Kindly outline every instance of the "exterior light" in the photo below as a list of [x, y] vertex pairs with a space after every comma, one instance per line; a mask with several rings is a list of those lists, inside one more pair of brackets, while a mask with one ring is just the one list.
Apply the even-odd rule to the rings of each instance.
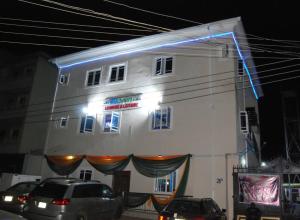
[[141, 107], [142, 107], [150, 111], [152, 111], [159, 108], [159, 105], [162, 101], [162, 94], [155, 92], [157, 93], [148, 93], [142, 94], [141, 99]]
[[247, 163], [246, 158], [243, 156], [242, 155], [241, 161], [241, 165], [244, 167], [246, 167]]
[[98, 102], [92, 102], [90, 103], [89, 103], [87, 107], [82, 108], [82, 112], [88, 115], [95, 115], [100, 111], [102, 110], [101, 107]]
[[65, 159], [69, 160], [73, 160], [75, 157], [71, 155], [65, 157], [67, 158]]
[[266, 162], [261, 162], [261, 167], [266, 167], [267, 166]]

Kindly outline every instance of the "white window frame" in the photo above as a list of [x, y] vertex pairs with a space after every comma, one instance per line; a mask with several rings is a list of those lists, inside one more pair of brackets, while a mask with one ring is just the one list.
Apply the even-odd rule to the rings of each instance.
[[[151, 112], [150, 111], [149, 118], [149, 123], [150, 131], [156, 132], [157, 131], [165, 131], [165, 130], [167, 131], [172, 129], [173, 127], [173, 118], [174, 110], [172, 106], [160, 106], [160, 107], [156, 109]], [[155, 114], [156, 110], [160, 110], [162, 113], [162, 110], [170, 108], [170, 123], [169, 128], [162, 128], [162, 118], [161, 116], [160, 124], [160, 128], [158, 129], [153, 129], [152, 123], [155, 117], [155, 116], [152, 115]]]
[[[89, 88], [92, 87], [100, 86], [101, 84], [102, 76], [102, 72], [103, 68], [96, 68], [98, 69], [94, 69], [86, 71], [85, 87]], [[92, 85], [88, 85], [88, 81], [89, 73], [91, 73], [91, 72], [95, 73], [93, 75], [93, 83]], [[99, 84], [96, 84], [95, 86], [95, 76], [97, 71], [100, 71]]]
[[[176, 191], [178, 184], [178, 170], [176, 170], [171, 173], [167, 175], [162, 177], [158, 177], [154, 179], [154, 185], [153, 192], [155, 193], [166, 194], [170, 194], [174, 192], [175, 191]], [[175, 177], [175, 186], [173, 186], [173, 190], [169, 191], [167, 191], [167, 186], [165, 190], [166, 191], [161, 191], [157, 190], [158, 188], [158, 183], [160, 179], [165, 179], [167, 181], [171, 175], [173, 175], [174, 172], [176, 176]]]
[[[174, 75], [175, 71], [175, 56], [169, 55], [171, 56], [162, 56], [156, 57], [154, 58], [153, 67], [153, 76], [156, 77], [160, 77]], [[170, 73], [166, 73], [166, 59], [169, 59], [167, 58], [172, 58], [172, 71]], [[157, 74], [156, 71], [157, 61], [160, 59], [162, 59], [163, 63], [162, 61], [161, 67], [160, 70], [161, 68], [160, 74]], [[162, 72], [163, 70], [163, 74]]]
[[[107, 134], [119, 134], [121, 129], [121, 122], [122, 116], [122, 112], [118, 111], [105, 111], [103, 115], [102, 125], [103, 124], [101, 131], [102, 129], [102, 133]], [[112, 130], [111, 126], [110, 128], [110, 131], [105, 131], [105, 118], [107, 114], [109, 114], [113, 115], [114, 113], [118, 113], [119, 115], [119, 125], [118, 130]], [[111, 120], [112, 122], [112, 118], [111, 116]]]
[[83, 171], [83, 179], [81, 180], [85, 180], [83, 181], [87, 180], [85, 179], [86, 175], [86, 173], [90, 172], [91, 176], [91, 180], [93, 180], [93, 170], [89, 169], [81, 169], [79, 172], [79, 177], [77, 178], [82, 179], [80, 177], [80, 176]]
[[[69, 117], [70, 116], [66, 117], [61, 117], [59, 120], [59, 122], [58, 127], [64, 129], [68, 127]], [[65, 120], [66, 121], [66, 125], [64, 126], [62, 126], [62, 122]]]
[[[94, 134], [96, 121], [96, 117], [94, 115], [84, 114], [86, 115], [81, 115], [79, 122], [79, 126], [78, 131], [79, 134]], [[92, 131], [86, 131], [86, 127], [87, 117], [92, 117], [93, 119]], [[83, 117], [85, 117], [84, 128], [83, 127], [83, 132], [81, 132], [81, 122]]]
[[[109, 66], [109, 71], [107, 83], [110, 84], [116, 84], [126, 82], [127, 78], [127, 73], [128, 63], [126, 62], [124, 63], [114, 64]], [[124, 66], [124, 75], [123, 80], [119, 80], [111, 82], [110, 80], [111, 80], [112, 69], [116, 67], [119, 67], [117, 68], [122, 67], [120, 66]], [[116, 79], [117, 79], [119, 75], [118, 72], [119, 74], [119, 69], [118, 69]]]
[[70, 78], [70, 74], [68, 73], [61, 73], [59, 76], [59, 84], [62, 85], [67, 86], [69, 83]]

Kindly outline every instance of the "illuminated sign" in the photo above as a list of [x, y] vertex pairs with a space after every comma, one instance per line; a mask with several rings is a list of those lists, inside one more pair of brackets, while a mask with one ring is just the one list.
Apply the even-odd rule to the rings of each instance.
[[104, 110], [123, 110], [128, 109], [139, 108], [140, 106], [141, 94], [136, 95], [123, 97], [115, 97], [106, 99], [104, 103]]

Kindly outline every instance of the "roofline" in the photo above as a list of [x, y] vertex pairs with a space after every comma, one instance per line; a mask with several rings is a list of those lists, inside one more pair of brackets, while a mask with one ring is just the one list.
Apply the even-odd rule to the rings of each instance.
[[[98, 47], [85, 50], [75, 53], [55, 58], [49, 61], [57, 65], [57, 67], [62, 69], [74, 66], [79, 62], [76, 61], [80, 60], [83, 62], [91, 62], [100, 59], [104, 59], [101, 57], [106, 57], [110, 58], [113, 54], [117, 54], [116, 56], [127, 54], [135, 48], [137, 52], [151, 49], [161, 47], [161, 45], [167, 45], [176, 42], [194, 38], [198, 38], [201, 36], [213, 35], [218, 34], [229, 31], [233, 31], [233, 27], [238, 24], [239, 21], [241, 21], [240, 17], [231, 18], [223, 20], [200, 25], [191, 27], [168, 32], [138, 38], [120, 42]], [[95, 57], [90, 61], [89, 57]]]

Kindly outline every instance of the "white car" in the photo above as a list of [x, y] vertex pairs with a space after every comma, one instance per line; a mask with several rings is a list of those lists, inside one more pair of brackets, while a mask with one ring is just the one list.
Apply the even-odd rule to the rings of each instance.
[[0, 210], [0, 220], [26, 220], [26, 219], [19, 215], [15, 214], [2, 210]]

